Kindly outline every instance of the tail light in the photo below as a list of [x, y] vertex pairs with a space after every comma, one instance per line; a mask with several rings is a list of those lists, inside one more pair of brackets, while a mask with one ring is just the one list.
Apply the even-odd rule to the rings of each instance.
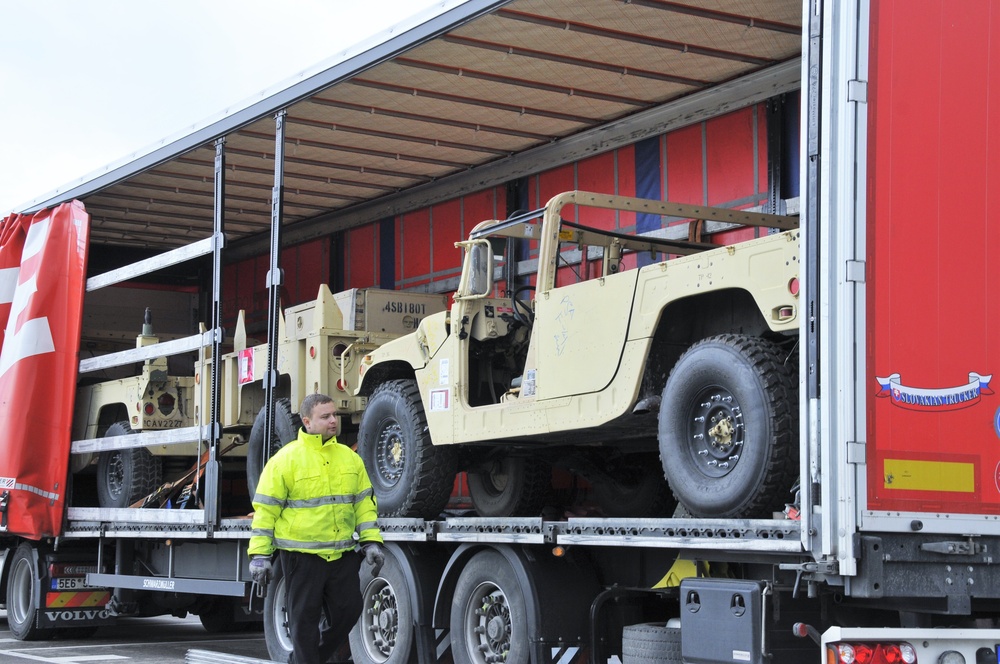
[[860, 643], [839, 642], [828, 644], [827, 657], [827, 664], [915, 664], [917, 660], [915, 648], [908, 643], [878, 643], [866, 642]]
[[158, 403], [159, 411], [164, 415], [168, 415], [173, 411], [176, 401], [173, 395], [165, 393], [160, 395], [157, 401]]

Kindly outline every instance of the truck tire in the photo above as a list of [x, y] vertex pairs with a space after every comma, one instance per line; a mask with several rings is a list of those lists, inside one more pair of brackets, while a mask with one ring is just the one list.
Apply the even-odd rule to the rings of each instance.
[[453, 487], [456, 470], [454, 456], [451, 450], [432, 446], [425, 415], [415, 379], [389, 381], [377, 387], [370, 398], [361, 420], [358, 437], [358, 452], [365, 464], [377, 498], [380, 516], [437, 518], [447, 504]]
[[623, 654], [622, 660], [623, 664], [678, 664], [682, 663], [681, 650], [681, 628], [666, 627], [664, 623], [646, 623], [624, 627], [622, 640]]
[[659, 417], [659, 442], [662, 467], [673, 493], [694, 517], [770, 518], [772, 512], [782, 510], [798, 466], [797, 429], [798, 404], [793, 370], [787, 365], [777, 345], [761, 338], [730, 334], [707, 338], [691, 346], [676, 363], [664, 388]]
[[459, 576], [455, 588], [450, 621], [452, 652], [454, 664], [491, 664], [498, 661], [507, 664], [528, 664], [530, 657], [525, 598], [510, 563], [499, 553], [493, 550], [484, 550], [471, 558]]
[[237, 631], [242, 629], [243, 624], [237, 622], [235, 612], [237, 599], [226, 597], [217, 597], [206, 606], [198, 615], [201, 623], [206, 631], [213, 634]]
[[[163, 483], [161, 459], [144, 448], [131, 448], [101, 452], [98, 459], [97, 476], [98, 503], [101, 508], [126, 508], [155, 491]], [[108, 437], [135, 434], [128, 422], [123, 421], [112, 424], [104, 435]]]
[[384, 564], [378, 577], [373, 577], [365, 570], [361, 575], [361, 585], [363, 604], [361, 617], [350, 633], [349, 637], [351, 654], [354, 664], [417, 664], [413, 610], [406, 581], [397, 558], [387, 551]]
[[[247, 482], [249, 497], [253, 498], [264, 465], [263, 454], [265, 436], [265, 429], [266, 408], [261, 408], [256, 417], [249, 436], [247, 451]], [[289, 442], [297, 438], [302, 423], [298, 414], [292, 412], [289, 399], [285, 398], [275, 399], [274, 410], [274, 431], [272, 436], [268, 453], [268, 459], [279, 449]]]
[[538, 516], [548, 500], [552, 485], [551, 466], [547, 463], [524, 457], [505, 456], [483, 466], [481, 470], [468, 470], [468, 481], [470, 496], [474, 508], [480, 517]]
[[275, 555], [273, 559], [272, 576], [266, 592], [264, 602], [263, 617], [265, 642], [271, 661], [284, 663], [288, 661], [292, 651], [292, 645], [288, 628], [288, 614], [286, 602], [285, 586], [279, 556]]
[[656, 462], [656, 453], [629, 454], [608, 462], [607, 475], [594, 482], [594, 492], [596, 501], [606, 516], [611, 518], [630, 517], [646, 518], [671, 516], [677, 506], [677, 502], [664, 478], [661, 465]]
[[16, 549], [10, 562], [10, 570], [7, 582], [7, 593], [6, 602], [8, 629], [17, 640], [28, 641], [48, 639], [55, 635], [55, 630], [36, 627], [36, 615], [41, 594], [42, 581], [32, 548], [28, 543], [22, 543]]

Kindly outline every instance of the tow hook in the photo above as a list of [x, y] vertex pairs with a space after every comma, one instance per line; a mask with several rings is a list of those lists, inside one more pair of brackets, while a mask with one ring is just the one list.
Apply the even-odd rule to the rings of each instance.
[[10, 494], [9, 490], [5, 490], [0, 496], [0, 532], [6, 532], [8, 529], [8, 509]]

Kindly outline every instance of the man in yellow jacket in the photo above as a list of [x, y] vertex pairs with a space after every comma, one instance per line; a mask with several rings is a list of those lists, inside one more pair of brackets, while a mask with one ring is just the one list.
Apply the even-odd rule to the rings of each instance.
[[[254, 514], [249, 550], [252, 579], [265, 585], [271, 576], [271, 556], [277, 551], [284, 577], [292, 654], [289, 661], [295, 664], [321, 664], [328, 661], [356, 623], [362, 610], [359, 574], [362, 552], [376, 577], [385, 559], [379, 545], [383, 542], [377, 523], [377, 504], [368, 475], [360, 457], [348, 447], [337, 442], [340, 424], [333, 400], [328, 395], [314, 394], [305, 397], [299, 411], [303, 425], [296, 440], [284, 445], [264, 466], [253, 500]], [[321, 626], [321, 611], [326, 613], [327, 622]]]

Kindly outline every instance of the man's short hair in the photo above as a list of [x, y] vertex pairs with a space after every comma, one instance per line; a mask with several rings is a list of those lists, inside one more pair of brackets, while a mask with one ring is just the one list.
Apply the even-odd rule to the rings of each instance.
[[303, 400], [299, 409], [299, 416], [305, 418], [311, 418], [313, 409], [318, 405], [329, 403], [334, 401], [331, 397], [325, 394], [315, 393], [306, 396]]

